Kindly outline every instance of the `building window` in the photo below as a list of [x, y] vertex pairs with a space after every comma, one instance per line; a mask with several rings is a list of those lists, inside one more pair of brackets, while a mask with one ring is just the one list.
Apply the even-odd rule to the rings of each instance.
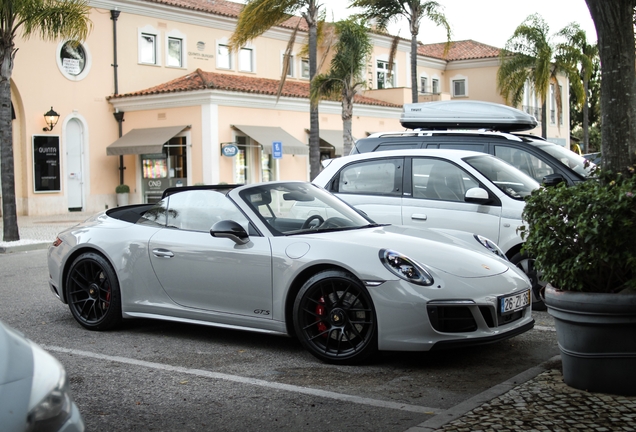
[[92, 62], [90, 52], [85, 44], [75, 41], [68, 40], [58, 44], [57, 55], [57, 61], [58, 67], [62, 74], [68, 79], [72, 81], [78, 81], [83, 79], [88, 74]]
[[556, 121], [556, 95], [555, 91], [554, 84], [550, 84], [549, 90], [550, 94], [550, 123], [555, 125]]
[[389, 71], [389, 65], [388, 61], [377, 60], [376, 64], [377, 78], [377, 88], [380, 89], [392, 88], [395, 87], [395, 63], [393, 69], [394, 70]]
[[254, 68], [253, 49], [249, 47], [244, 47], [239, 50], [239, 70], [245, 72], [254, 72]]
[[294, 58], [295, 58], [293, 54], [287, 55], [283, 52], [282, 57], [281, 65], [283, 72], [285, 69], [285, 67], [287, 67], [286, 76], [289, 77], [294, 77]]
[[232, 63], [231, 52], [229, 46], [223, 43], [219, 43], [217, 46], [217, 59], [216, 64], [217, 68], [224, 69], [232, 69]]
[[172, 37], [168, 37], [168, 48], [166, 64], [167, 66], [176, 67], [183, 67], [183, 40], [179, 38]]
[[466, 81], [467, 80], [463, 79], [452, 80], [453, 90], [453, 96], [456, 97], [463, 97], [467, 95], [466, 88]]
[[559, 111], [559, 124], [562, 125], [563, 125], [563, 88], [560, 84], [559, 87], [559, 94], [560, 98]]
[[427, 93], [428, 91], [428, 78], [423, 76], [421, 77], [420, 78], [420, 93]]
[[157, 34], [148, 32], [142, 31], [139, 37], [139, 63], [153, 65], [158, 65], [159, 63], [157, 59], [158, 47], [158, 41]]
[[305, 58], [301, 59], [301, 77], [307, 79], [311, 78], [310, 77], [310, 73], [309, 60], [308, 58]]
[[439, 94], [440, 92], [439, 79], [432, 79], [432, 93], [435, 94]]

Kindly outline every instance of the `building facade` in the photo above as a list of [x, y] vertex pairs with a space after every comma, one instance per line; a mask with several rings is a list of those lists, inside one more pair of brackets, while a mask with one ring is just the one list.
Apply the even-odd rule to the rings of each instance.
[[[130, 186], [130, 203], [153, 202], [167, 186], [221, 183], [250, 183], [279, 179], [309, 180], [308, 152], [309, 106], [308, 59], [302, 56], [308, 30], [302, 18], [293, 17], [233, 53], [227, 48], [242, 5], [228, 1], [180, 0], [90, 0], [93, 31], [81, 44], [66, 40], [48, 43], [35, 38], [16, 40], [18, 49], [11, 83], [13, 110], [14, 158], [18, 214], [57, 214], [79, 210], [93, 212], [117, 205], [115, 189], [121, 182]], [[393, 68], [387, 68], [393, 37], [373, 33], [374, 48], [367, 65], [367, 91], [355, 97], [353, 119], [353, 136], [358, 138], [380, 131], [401, 130], [399, 119], [403, 104], [410, 101], [409, 41], [400, 40]], [[462, 58], [455, 56], [439, 57], [420, 46], [418, 72], [423, 86], [420, 101], [464, 97], [503, 103], [494, 86], [499, 57]], [[321, 156], [330, 158], [342, 154], [341, 102], [327, 100], [320, 103]], [[285, 50], [297, 25], [298, 32], [281, 97], [277, 97]], [[329, 44], [319, 48], [322, 72], [329, 68]], [[51, 109], [60, 115], [54, 128], [47, 127], [43, 115]]]

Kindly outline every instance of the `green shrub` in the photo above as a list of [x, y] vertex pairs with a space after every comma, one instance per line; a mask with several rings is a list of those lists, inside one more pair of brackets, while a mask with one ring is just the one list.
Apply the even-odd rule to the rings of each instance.
[[124, 193], [129, 193], [130, 191], [129, 185], [121, 184], [116, 187], [116, 192], [117, 194]]
[[631, 167], [627, 175], [607, 173], [597, 169], [598, 180], [593, 179], [568, 187], [563, 183], [555, 187], [537, 189], [527, 200], [524, 211], [524, 219], [528, 225], [522, 228], [522, 235], [527, 239], [523, 249], [536, 259], [536, 265], [542, 272], [542, 279], [561, 290], [612, 293], [636, 287], [636, 177]]

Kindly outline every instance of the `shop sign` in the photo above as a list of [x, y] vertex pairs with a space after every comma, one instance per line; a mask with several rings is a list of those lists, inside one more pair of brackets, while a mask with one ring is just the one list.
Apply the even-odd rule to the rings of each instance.
[[33, 135], [33, 158], [34, 192], [60, 192], [60, 151], [59, 136], [41, 135]]
[[274, 159], [280, 159], [283, 157], [282, 142], [278, 141], [274, 141], [273, 143], [272, 141], [272, 154]]
[[233, 157], [237, 155], [239, 151], [238, 147], [234, 144], [227, 144], [222, 147], [222, 155], [228, 157]]

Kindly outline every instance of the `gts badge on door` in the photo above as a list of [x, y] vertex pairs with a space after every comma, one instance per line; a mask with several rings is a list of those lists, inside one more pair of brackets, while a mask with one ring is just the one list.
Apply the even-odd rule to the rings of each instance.
[[262, 315], [270, 315], [270, 311], [269, 310], [255, 309], [254, 312], [255, 314]]

